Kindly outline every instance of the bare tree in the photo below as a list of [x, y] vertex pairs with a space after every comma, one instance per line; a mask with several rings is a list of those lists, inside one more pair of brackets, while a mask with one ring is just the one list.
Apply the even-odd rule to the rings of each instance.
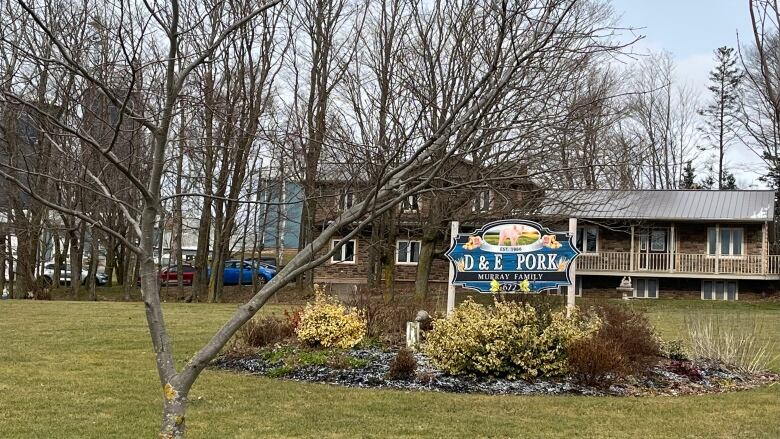
[[[95, 140], [76, 117], [86, 104], [78, 93], [69, 90], [70, 116], [59, 118], [22, 99], [17, 102], [46, 122], [39, 125], [53, 148], [80, 147], [99, 157], [131, 187], [139, 204], [124, 201], [84, 160], [76, 164], [80, 178], [63, 179], [47, 171], [41, 181], [58, 181], [72, 190], [74, 197], [64, 201], [19, 177], [28, 176], [0, 166], [0, 175], [42, 206], [80, 223], [80, 231], [92, 227], [117, 240], [138, 259], [143, 300], [163, 395], [161, 437], [185, 436], [187, 397], [197, 377], [237, 331], [281, 288], [324, 262], [356, 234], [410, 196], [443, 187], [484, 185], [493, 179], [484, 172], [453, 185], [445, 173], [453, 161], [479, 160], [498, 167], [500, 179], [525, 174], [517, 165], [528, 153], [544, 151], [538, 133], [560, 120], [560, 111], [552, 107], [565, 66], [562, 60], [591, 53], [615, 50], [610, 31], [590, 9], [602, 3], [571, 0], [475, 1], [452, 8], [440, 5], [445, 14], [429, 13], [428, 4], [415, 4], [415, 26], [422, 38], [433, 28], [445, 31], [436, 37], [453, 53], [452, 60], [461, 61], [462, 78], [448, 68], [442, 76], [424, 70], [445, 66], [435, 45], [407, 55], [404, 83], [414, 98], [408, 107], [414, 123], [404, 126], [405, 141], [397, 143], [397, 154], [382, 155], [383, 166], [353, 205], [345, 208], [315, 236], [310, 229], [305, 245], [272, 280], [237, 310], [185, 364], [177, 367], [161, 304], [155, 250], [162, 251], [160, 222], [170, 198], [188, 196], [221, 201], [225, 214], [214, 217], [226, 221], [214, 231], [233, 230], [229, 211], [246, 200], [239, 199], [246, 171], [241, 168], [254, 143], [272, 78], [256, 74], [264, 69], [247, 56], [227, 57], [224, 53], [247, 55], [268, 49], [247, 42], [252, 29], [273, 25], [264, 21], [279, 11], [278, 2], [172, 2], [166, 5], [120, 1], [97, 9], [86, 3], [82, 12], [97, 10], [110, 26], [107, 30], [120, 56], [112, 75], [129, 78], [130, 86], [118, 90], [95, 73], [79, 54], [84, 45], [66, 45], [63, 35], [42, 18], [41, 10], [19, 0], [19, 15], [35, 22], [34, 30], [52, 44], [51, 57], [26, 54], [26, 62], [36, 68], [46, 64], [49, 70], [100, 91], [117, 113], [113, 139], [121, 136], [124, 119], [140, 125], [146, 139], [137, 155], [143, 164], [131, 168], [117, 155], [112, 142], [107, 145]], [[305, 152], [305, 179], [316, 178], [321, 159], [313, 157], [326, 149], [334, 166], [358, 169], [367, 165], [345, 148], [322, 148], [331, 138], [342, 139], [346, 127], [328, 108], [328, 95], [353, 58], [356, 37], [362, 32], [363, 14], [355, 11], [339, 23], [349, 26], [310, 47], [324, 50], [310, 63], [309, 90], [317, 99], [302, 99], [290, 114], [307, 121], [296, 137], [304, 140], [297, 150]], [[224, 83], [219, 88], [210, 82], [204, 93], [215, 93], [207, 100], [191, 100], [213, 114], [212, 122], [222, 126], [204, 130], [204, 142], [215, 144], [213, 159], [219, 154], [230, 158], [227, 180], [220, 180], [221, 166], [214, 163], [214, 192], [164, 195], [167, 170], [178, 113], [189, 93], [197, 92], [189, 79], [218, 61], [223, 71], [207, 74], [208, 81]], [[339, 28], [333, 27], [342, 3], [320, 2], [304, 10], [310, 37]], [[116, 230], [79, 190], [118, 207], [130, 228]], [[443, 22], [453, 18], [479, 35], [468, 38]], [[141, 82], [144, 99], [134, 101], [132, 90]], [[443, 78], [453, 81], [448, 86], [428, 84]], [[16, 98], [16, 89], [3, 91], [5, 99]], [[332, 56], [341, 47], [346, 58]], [[446, 111], [434, 109], [446, 101]], [[224, 197], [220, 186], [228, 180]], [[314, 202], [310, 191], [305, 202]]]

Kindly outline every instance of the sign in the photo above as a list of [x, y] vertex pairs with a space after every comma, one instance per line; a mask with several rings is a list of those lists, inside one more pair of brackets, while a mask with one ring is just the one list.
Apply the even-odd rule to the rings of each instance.
[[568, 232], [553, 232], [537, 223], [524, 220], [504, 220], [490, 223], [471, 234], [458, 234], [451, 247], [445, 254], [453, 266], [453, 284], [486, 293], [507, 292], [538, 292], [564, 285], [571, 285], [570, 266], [579, 253], [572, 243], [572, 238]]

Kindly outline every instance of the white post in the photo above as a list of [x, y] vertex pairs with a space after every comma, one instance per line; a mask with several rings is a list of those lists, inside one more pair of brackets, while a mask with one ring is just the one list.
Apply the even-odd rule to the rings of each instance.
[[[570, 316], [575, 306], [576, 285], [576, 258], [570, 262], [570, 273], [571, 285], [567, 289], [567, 302], [566, 304], [567, 316]], [[577, 239], [576, 235], [577, 231], [577, 218], [569, 218], [569, 234], [576, 245]]]
[[675, 226], [673, 222], [670, 228], [670, 232], [668, 248], [669, 253], [668, 262], [669, 267], [668, 268], [668, 272], [675, 272], [676, 249]]
[[[447, 295], [447, 315], [449, 316], [453, 312], [455, 305], [455, 287], [453, 283], [455, 275], [454, 263], [450, 262], [449, 265], [449, 275]], [[451, 233], [451, 247], [454, 246], [456, 238], [459, 232], [459, 221], [452, 221], [450, 235]]]
[[632, 272], [634, 271], [634, 267], [635, 239], [635, 229], [633, 224], [630, 228], [631, 232], [630, 254], [629, 269], [629, 271]]

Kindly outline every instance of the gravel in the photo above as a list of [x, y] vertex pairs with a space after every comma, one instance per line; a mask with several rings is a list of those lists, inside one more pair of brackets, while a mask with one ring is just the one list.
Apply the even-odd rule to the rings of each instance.
[[[282, 378], [295, 381], [328, 383], [348, 387], [460, 393], [473, 393], [503, 395], [551, 395], [566, 394], [600, 396], [628, 396], [661, 395], [669, 396], [723, 392], [751, 388], [779, 380], [777, 374], [769, 373], [750, 375], [735, 371], [715, 363], [698, 363], [694, 366], [702, 374], [699, 380], [675, 373], [668, 368], [673, 363], [668, 360], [660, 360], [645, 377], [622, 380], [607, 388], [599, 388], [581, 385], [570, 378], [540, 379], [531, 381], [448, 375], [432, 366], [423, 354], [414, 353], [418, 364], [416, 377], [404, 380], [391, 380], [386, 377], [390, 364], [396, 353], [374, 348], [349, 350], [350, 357], [368, 361], [366, 366], [357, 368], [336, 368], [325, 365], [311, 365], [301, 366], [285, 371]], [[277, 373], [284, 364], [281, 360], [271, 363], [259, 357], [236, 358], [232, 357], [221, 357], [213, 362], [212, 367], [264, 376]]]

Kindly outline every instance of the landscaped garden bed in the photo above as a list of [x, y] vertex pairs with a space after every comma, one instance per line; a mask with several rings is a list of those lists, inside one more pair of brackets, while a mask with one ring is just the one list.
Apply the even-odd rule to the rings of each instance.
[[713, 393], [749, 389], [780, 380], [777, 374], [766, 372], [752, 374], [736, 371], [722, 365], [662, 359], [641, 378], [631, 378], [602, 387], [584, 385], [569, 377], [530, 380], [448, 375], [430, 365], [426, 357], [420, 353], [414, 353], [417, 364], [416, 374], [408, 378], [392, 379], [388, 377], [389, 366], [397, 353], [377, 348], [362, 348], [348, 351], [345, 355], [355, 363], [347, 367], [329, 364], [301, 364], [295, 367], [286, 366], [282, 360], [269, 361], [269, 357], [273, 358], [274, 350], [267, 351], [264, 355], [248, 357], [220, 357], [213, 365], [219, 368], [270, 377], [306, 382], [317, 382], [357, 388], [380, 388], [404, 390], [467, 393], [528, 395], [580, 394], [585, 395], [645, 396], [656, 395], [670, 396]]
[[425, 327], [423, 342], [412, 351], [402, 347], [400, 328], [412, 309], [397, 310], [379, 306], [350, 307], [320, 293], [315, 302], [282, 318], [266, 317], [251, 322], [239, 333], [228, 351], [213, 363], [213, 367], [288, 380], [326, 383], [348, 387], [465, 393], [524, 395], [549, 395], [562, 394], [632, 396], [668, 396], [716, 393], [754, 388], [780, 380], [777, 374], [766, 371], [766, 349], [744, 335], [715, 332], [712, 322], [689, 322], [690, 349], [679, 341], [668, 343], [659, 338], [643, 314], [620, 305], [605, 305], [578, 312], [569, 317], [543, 301], [533, 304], [508, 298], [497, 299], [492, 307], [466, 301], [448, 318], [436, 319]]

